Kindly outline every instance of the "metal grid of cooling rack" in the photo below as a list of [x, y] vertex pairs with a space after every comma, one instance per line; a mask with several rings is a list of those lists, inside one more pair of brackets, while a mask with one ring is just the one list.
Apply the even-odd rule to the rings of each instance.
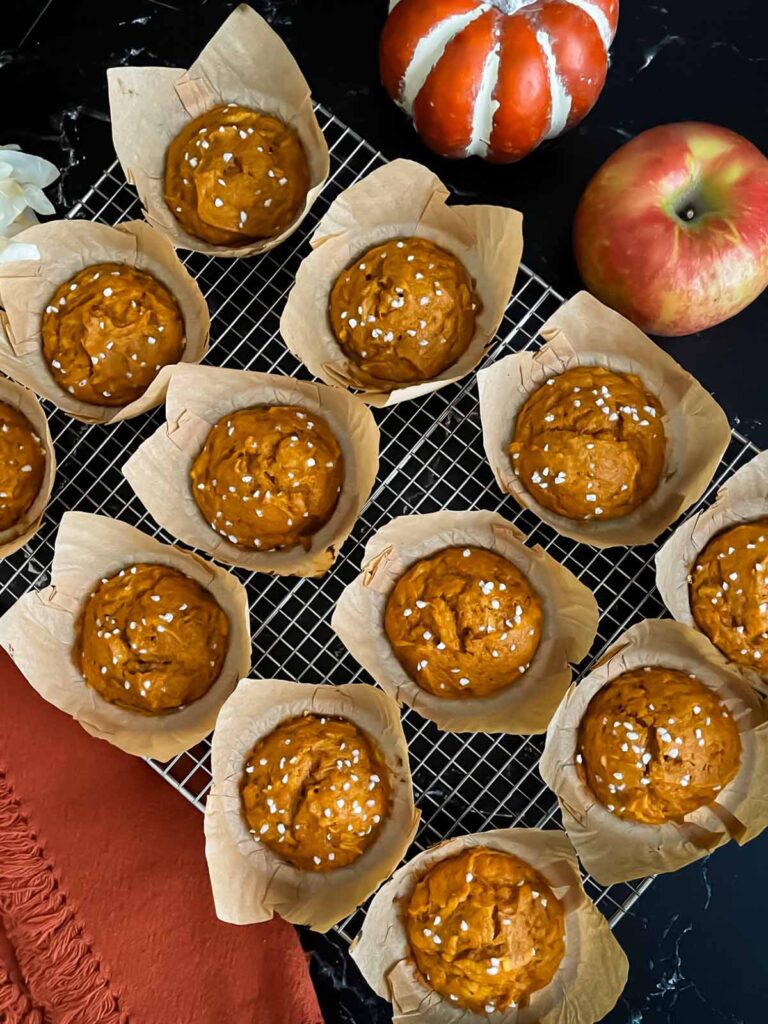
[[[638, 619], [666, 614], [654, 586], [652, 561], [657, 545], [601, 551], [561, 538], [532, 514], [500, 495], [483, 454], [475, 379], [471, 376], [422, 400], [397, 405], [377, 415], [382, 434], [381, 469], [374, 491], [334, 567], [322, 580], [275, 578], [235, 570], [248, 589], [253, 637], [253, 674], [258, 677], [284, 677], [312, 683], [357, 681], [367, 678], [330, 629], [330, 617], [338, 596], [359, 570], [366, 538], [393, 516], [450, 508], [499, 510], [594, 590], [601, 612], [598, 637], [580, 672], [621, 632]], [[444, 733], [408, 709], [402, 717], [410, 751], [415, 793], [423, 817], [414, 847], [419, 850], [459, 833], [506, 826], [557, 827], [555, 801], [537, 773], [543, 738]], [[316, 109], [331, 152], [331, 174], [325, 189], [299, 231], [278, 249], [252, 260], [220, 260], [191, 252], [184, 261], [200, 284], [210, 306], [213, 343], [208, 363], [308, 377], [278, 336], [279, 315], [315, 225], [341, 191], [385, 160], [365, 142], [320, 106]], [[118, 517], [168, 542], [173, 540], [150, 519], [119, 472], [124, 457], [163, 422], [163, 409], [115, 427], [85, 426], [47, 407], [59, 462], [57, 486], [42, 529], [25, 548], [4, 562], [0, 579], [0, 603], [7, 605], [29, 589], [47, 585], [57, 525], [64, 510], [76, 509]], [[521, 266], [513, 295], [487, 363], [512, 350], [538, 347], [537, 331], [563, 300], [540, 277]], [[68, 215], [113, 223], [142, 216], [139, 203], [114, 163]], [[202, 811], [210, 782], [210, 742], [206, 740], [167, 763], [149, 763]], [[587, 877], [587, 890], [614, 925], [650, 881], [602, 887]], [[736, 433], [702, 504], [708, 503], [718, 486], [757, 451], [747, 440]], [[349, 941], [359, 929], [364, 909], [338, 925], [339, 936]]]

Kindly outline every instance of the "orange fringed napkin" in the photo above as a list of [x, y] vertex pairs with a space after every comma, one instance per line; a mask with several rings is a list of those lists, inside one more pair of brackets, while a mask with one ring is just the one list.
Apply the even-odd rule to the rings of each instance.
[[154, 774], [145, 763], [87, 735], [74, 721], [43, 701], [0, 651], [0, 1020], [9, 1024], [269, 1024], [323, 1024], [303, 954], [293, 928], [278, 918], [260, 925], [233, 927], [216, 920], [204, 859], [202, 819], [197, 811]]

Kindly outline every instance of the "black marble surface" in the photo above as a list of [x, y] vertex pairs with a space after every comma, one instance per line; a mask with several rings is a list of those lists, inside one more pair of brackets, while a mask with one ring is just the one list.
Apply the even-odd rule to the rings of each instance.
[[[567, 295], [579, 286], [570, 251], [570, 222], [582, 189], [603, 160], [631, 135], [654, 124], [677, 120], [707, 120], [729, 126], [768, 152], [766, 12], [765, 0], [624, 0], [606, 89], [590, 117], [571, 134], [547, 144], [521, 164], [494, 168], [477, 161], [450, 163], [429, 154], [377, 84], [377, 39], [386, 14], [386, 0], [251, 0], [293, 49], [318, 99], [389, 157], [407, 156], [431, 165], [460, 197], [513, 205], [525, 213], [526, 263]], [[49, 158], [64, 171], [51, 196], [63, 213], [112, 159], [104, 69], [115, 64], [187, 65], [235, 3], [215, 0], [1, 0], [0, 5], [0, 144], [12, 142]], [[616, 929], [632, 963], [629, 984], [617, 1008], [606, 1019], [612, 1024], [761, 1024], [768, 1019], [768, 973], [764, 967], [768, 910], [767, 834], [743, 849], [728, 847], [706, 861], [656, 881]], [[698, 336], [665, 342], [664, 346], [702, 381], [725, 407], [733, 424], [762, 447], [768, 444], [765, 336], [768, 297], [764, 295], [736, 318]], [[328, 1024], [376, 1024], [390, 1019], [385, 1005], [370, 993], [342, 946], [332, 938], [302, 934]]]

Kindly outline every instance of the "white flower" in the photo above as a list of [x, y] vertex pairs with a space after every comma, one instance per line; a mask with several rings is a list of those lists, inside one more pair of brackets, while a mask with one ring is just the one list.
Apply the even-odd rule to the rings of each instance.
[[53, 164], [42, 158], [21, 152], [17, 145], [0, 146], [0, 251], [9, 239], [25, 228], [38, 222], [35, 213], [51, 214], [56, 211], [42, 190], [58, 178], [60, 172]]

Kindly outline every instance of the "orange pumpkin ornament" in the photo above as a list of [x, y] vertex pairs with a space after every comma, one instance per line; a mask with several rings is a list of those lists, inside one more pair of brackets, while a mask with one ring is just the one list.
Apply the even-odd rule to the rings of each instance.
[[619, 0], [390, 0], [390, 13], [381, 37], [380, 58], [382, 81], [389, 94], [412, 118], [420, 137], [434, 152], [453, 159], [476, 155], [497, 163], [517, 161], [537, 147], [544, 139], [553, 138], [580, 122], [594, 105], [604, 85], [608, 63], [608, 49], [614, 37], [618, 18]]

